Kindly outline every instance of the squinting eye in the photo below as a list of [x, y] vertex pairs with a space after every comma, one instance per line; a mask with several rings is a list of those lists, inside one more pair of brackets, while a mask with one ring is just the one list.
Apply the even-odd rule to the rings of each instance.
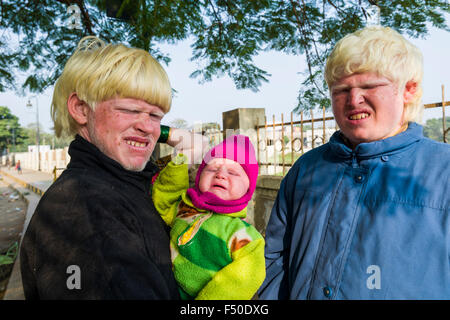
[[157, 120], [162, 120], [163, 116], [159, 114], [153, 113], [152, 114], [151, 112], [150, 117]]
[[138, 110], [128, 109], [118, 109], [122, 112], [132, 114], [136, 114], [140, 112]]
[[336, 90], [331, 93], [334, 95], [338, 95], [344, 93], [346, 93], [350, 90], [348, 89], [338, 89], [340, 90]]
[[368, 85], [362, 88], [367, 90], [374, 89], [384, 86], [383, 84], [375, 84], [371, 85]]

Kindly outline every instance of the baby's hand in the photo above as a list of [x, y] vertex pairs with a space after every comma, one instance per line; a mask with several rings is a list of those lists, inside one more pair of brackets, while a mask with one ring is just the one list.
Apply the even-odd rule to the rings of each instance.
[[188, 157], [182, 153], [178, 153], [177, 155], [172, 158], [172, 162], [176, 165], [181, 165], [187, 163], [188, 163]]

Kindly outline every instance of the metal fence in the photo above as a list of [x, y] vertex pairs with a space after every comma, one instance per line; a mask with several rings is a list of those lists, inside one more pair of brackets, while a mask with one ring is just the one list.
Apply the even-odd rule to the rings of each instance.
[[[257, 156], [262, 174], [275, 175], [285, 175], [289, 169], [298, 158], [306, 152], [327, 142], [335, 131], [339, 129], [334, 117], [326, 112], [325, 108], [322, 108], [322, 113], [320, 117], [315, 113], [308, 111], [309, 119], [303, 112], [295, 116], [300, 119], [295, 119], [292, 112], [289, 120], [285, 122], [283, 113], [281, 116], [281, 122], [276, 123], [274, 114], [272, 118], [272, 123], [268, 123], [266, 117], [265, 124], [256, 127], [257, 137]], [[442, 108], [442, 121], [443, 142], [448, 143], [448, 136], [450, 128], [446, 128], [445, 118], [445, 106], [450, 106], [450, 101], [428, 104], [424, 105], [425, 110], [438, 107]]]
[[272, 123], [267, 123], [267, 116], [264, 120], [265, 124], [256, 127], [257, 141], [257, 156], [261, 170], [264, 174], [275, 175], [285, 175], [287, 171], [302, 154], [327, 142], [331, 136], [338, 128], [333, 116], [322, 107], [320, 116], [312, 111], [302, 112], [294, 117], [292, 111], [289, 119], [284, 120], [284, 114], [281, 114], [281, 122], [276, 123], [274, 114], [272, 117]]
[[429, 104], [425, 104], [424, 106], [425, 110], [433, 108], [441, 107], [442, 111], [442, 124], [443, 142], [447, 144], [449, 140], [447, 136], [449, 134], [450, 128], [446, 128], [446, 106], [450, 106], [450, 101], [445, 101], [445, 88], [443, 84], [442, 86], [442, 102]]

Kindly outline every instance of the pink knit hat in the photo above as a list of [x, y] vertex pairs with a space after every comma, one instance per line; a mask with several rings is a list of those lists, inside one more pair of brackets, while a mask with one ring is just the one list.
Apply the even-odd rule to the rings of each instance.
[[[209, 210], [219, 213], [232, 213], [240, 211], [246, 207], [251, 199], [255, 189], [258, 175], [258, 164], [256, 159], [254, 147], [247, 136], [241, 135], [234, 135], [229, 137], [221, 143], [211, 149], [205, 156], [197, 172], [194, 188], [190, 188], [186, 191], [193, 203], [197, 208]], [[224, 200], [209, 192], [202, 193], [199, 189], [199, 182], [201, 174], [204, 168], [209, 162], [216, 158], [226, 158], [238, 162], [242, 167], [246, 173], [249, 179], [249, 188], [246, 194], [239, 199], [233, 200]]]

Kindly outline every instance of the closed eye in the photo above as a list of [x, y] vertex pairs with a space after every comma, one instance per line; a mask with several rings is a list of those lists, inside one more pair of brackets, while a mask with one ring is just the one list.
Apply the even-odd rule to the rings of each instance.
[[336, 89], [332, 91], [332, 94], [335, 95], [343, 93], [346, 93], [350, 91], [350, 88], [338, 88], [340, 89]]
[[164, 115], [159, 113], [150, 113], [150, 117], [156, 120], [160, 120], [158, 121], [162, 120]]
[[368, 90], [369, 89], [373, 89], [384, 85], [382, 84], [373, 84], [369, 85], [363, 86], [360, 88]]
[[121, 109], [117, 109], [121, 112], [131, 114], [137, 114], [141, 112], [139, 110], [131, 109], [119, 108]]

